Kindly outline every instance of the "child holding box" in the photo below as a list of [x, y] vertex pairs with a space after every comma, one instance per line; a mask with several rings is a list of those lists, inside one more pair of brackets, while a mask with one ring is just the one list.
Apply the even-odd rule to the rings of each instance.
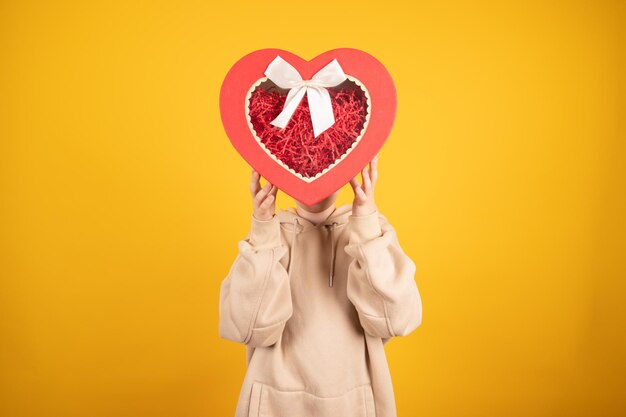
[[416, 266], [400, 247], [395, 230], [378, 210], [374, 200], [374, 190], [378, 174], [377, 155], [361, 173], [362, 185], [355, 176], [350, 182], [354, 193], [354, 203], [335, 207], [338, 191], [311, 207], [296, 201], [297, 207], [275, 212], [277, 188], [268, 182], [262, 189], [259, 174], [253, 170], [251, 184], [253, 207], [250, 232], [238, 245], [238, 254], [227, 276], [221, 283], [219, 307], [219, 333], [222, 338], [245, 344], [247, 369], [236, 408], [236, 417], [396, 417], [395, 399], [384, 346], [392, 337], [408, 335], [422, 323], [422, 303], [414, 278]]

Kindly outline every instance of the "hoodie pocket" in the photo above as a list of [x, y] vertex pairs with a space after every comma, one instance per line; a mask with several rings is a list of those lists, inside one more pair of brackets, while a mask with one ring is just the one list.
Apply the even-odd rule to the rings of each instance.
[[258, 381], [254, 381], [252, 385], [250, 404], [248, 417], [376, 417], [374, 399], [371, 384], [366, 384], [355, 387], [338, 396], [326, 397], [317, 396], [302, 390], [287, 391], [278, 389]]

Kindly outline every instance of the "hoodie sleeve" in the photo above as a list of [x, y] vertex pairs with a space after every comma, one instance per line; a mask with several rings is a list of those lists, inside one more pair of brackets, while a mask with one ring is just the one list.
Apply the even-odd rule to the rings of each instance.
[[344, 249], [352, 258], [348, 268], [347, 289], [348, 297], [357, 310], [360, 322], [365, 332], [386, 341], [395, 336], [406, 336], [421, 324], [422, 316], [422, 307], [421, 298], [414, 277], [416, 270], [415, 264], [404, 252], [399, 244], [395, 230], [388, 222], [384, 216], [376, 212], [365, 216], [349, 216], [350, 232], [349, 242]]
[[255, 347], [272, 345], [278, 341], [281, 336], [286, 323], [292, 314], [292, 302], [288, 274], [279, 260], [287, 253], [288, 248], [281, 242], [279, 218], [275, 215], [269, 220], [259, 220], [252, 216], [251, 230], [245, 239], [238, 241], [238, 254], [226, 277], [221, 284], [219, 304], [219, 335], [223, 338]]

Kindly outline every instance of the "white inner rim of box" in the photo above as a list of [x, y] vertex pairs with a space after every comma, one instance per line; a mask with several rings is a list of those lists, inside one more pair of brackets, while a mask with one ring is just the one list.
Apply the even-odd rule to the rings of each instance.
[[341, 157], [312, 177], [306, 177], [292, 169], [274, 155], [261, 141], [257, 135], [251, 122], [249, 111], [249, 105], [252, 92], [260, 85], [269, 79], [266, 77], [261, 78], [251, 86], [247, 93], [244, 103], [246, 120], [250, 131], [257, 142], [266, 154], [267, 154], [278, 164], [295, 176], [306, 182], [313, 182], [329, 171], [343, 160], [357, 146], [367, 129], [371, 115], [372, 104], [369, 92], [365, 86], [356, 78], [346, 74], [347, 79], [355, 83], [364, 93], [366, 97], [367, 107], [365, 122], [360, 133], [350, 147]]

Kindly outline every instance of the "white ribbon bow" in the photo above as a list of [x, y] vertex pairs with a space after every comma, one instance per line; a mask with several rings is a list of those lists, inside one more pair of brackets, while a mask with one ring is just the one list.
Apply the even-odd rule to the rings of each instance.
[[285, 128], [305, 94], [307, 95], [315, 138], [335, 123], [330, 96], [325, 87], [335, 87], [347, 79], [341, 67], [336, 59], [329, 63], [314, 75], [311, 80], [303, 80], [298, 71], [278, 55], [266, 69], [265, 74], [269, 79], [281, 88], [290, 89], [281, 113], [270, 123], [280, 128]]

